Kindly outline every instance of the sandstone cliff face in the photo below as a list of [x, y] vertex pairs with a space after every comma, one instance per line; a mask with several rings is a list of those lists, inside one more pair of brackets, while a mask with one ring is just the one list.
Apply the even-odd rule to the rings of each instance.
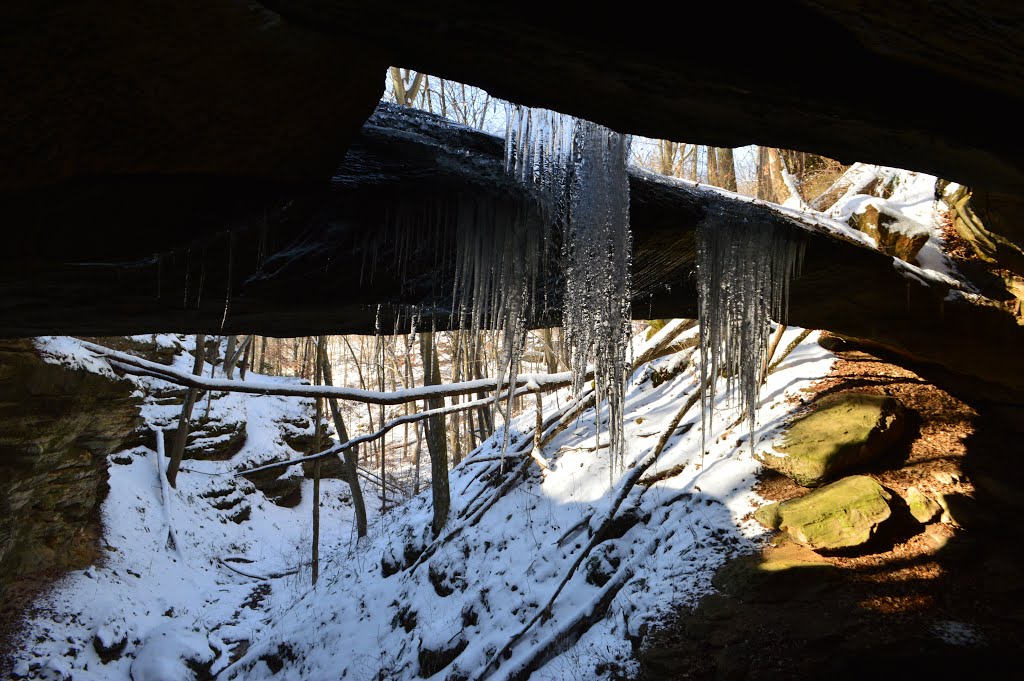
[[0, 341], [0, 597], [14, 579], [45, 569], [82, 567], [93, 560], [100, 535], [99, 506], [107, 490], [107, 455], [117, 450], [138, 423], [138, 400], [132, 396], [132, 383], [42, 361], [31, 340]]

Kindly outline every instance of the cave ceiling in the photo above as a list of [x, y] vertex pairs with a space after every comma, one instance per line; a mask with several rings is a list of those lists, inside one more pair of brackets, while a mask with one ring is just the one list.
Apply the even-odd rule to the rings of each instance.
[[[509, 6], [475, 2], [399, 2], [182, 0], [85, 2], [9, 2], [0, 42], [0, 208], [4, 216], [5, 247], [0, 252], [0, 332], [8, 336], [52, 332], [122, 333], [152, 331], [157, 318], [177, 330], [220, 331], [222, 315], [191, 303], [151, 271], [204, 265], [209, 289], [228, 279], [225, 235], [273, 223], [279, 242], [293, 244], [323, 223], [324, 195], [353, 145], [364, 144], [359, 131], [382, 95], [385, 68], [394, 63], [480, 86], [504, 99], [561, 110], [631, 133], [722, 146], [756, 143], [927, 171], [989, 193], [1012, 217], [999, 223], [1011, 240], [1023, 241], [1014, 211], [1024, 193], [1024, 166], [1019, 121], [1024, 119], [1024, 12], [1015, 2], [929, 3], [926, 8], [882, 2], [764, 2], [739, 10], [725, 3], [705, 5], [687, 21], [653, 6], [598, 13], [552, 3]], [[306, 297], [293, 278], [249, 276], [236, 284], [238, 313], [249, 329], [282, 335], [365, 328], [363, 310], [393, 293], [396, 282], [349, 280], [344, 295]], [[658, 305], [661, 315], [689, 313], [689, 303]], [[304, 253], [313, 263], [328, 257], [307, 241]], [[325, 323], [329, 315], [351, 323]]]

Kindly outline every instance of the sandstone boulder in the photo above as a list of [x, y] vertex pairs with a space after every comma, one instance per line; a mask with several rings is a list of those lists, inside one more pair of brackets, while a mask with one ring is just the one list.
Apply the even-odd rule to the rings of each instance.
[[908, 487], [905, 499], [912, 516], [922, 524], [926, 524], [932, 521], [941, 509], [940, 505], [935, 501], [917, 488], [918, 487]]
[[757, 554], [741, 557], [725, 564], [716, 574], [713, 579], [714, 586], [724, 593], [745, 602], [775, 603], [796, 600], [813, 600], [838, 577], [836, 568], [811, 550], [791, 543], [775, 547], [768, 547]]
[[794, 420], [786, 430], [782, 444], [777, 447], [778, 455], [763, 452], [759, 457], [766, 467], [776, 470], [804, 486], [815, 487], [837, 477], [844, 472], [878, 458], [897, 445], [905, 433], [907, 416], [906, 410], [900, 402], [892, 397], [854, 392], [844, 392], [824, 397], [815, 402], [810, 412]]
[[770, 517], [777, 520], [776, 527], [800, 544], [813, 549], [838, 549], [858, 546], [868, 541], [879, 526], [890, 517], [891, 511], [888, 502], [891, 497], [874, 479], [864, 476], [850, 476], [800, 497], [779, 503]]

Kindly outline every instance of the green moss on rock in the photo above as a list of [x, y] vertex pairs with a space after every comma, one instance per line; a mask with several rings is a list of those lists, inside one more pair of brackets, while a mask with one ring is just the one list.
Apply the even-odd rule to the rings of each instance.
[[879, 525], [890, 517], [891, 511], [887, 501], [892, 497], [874, 479], [864, 476], [850, 476], [802, 496], [780, 503], [778, 507], [779, 529], [785, 532], [796, 542], [814, 549], [837, 549], [858, 546], [868, 541]]
[[781, 518], [779, 514], [779, 502], [774, 502], [759, 508], [754, 512], [754, 517], [757, 521], [768, 529], [777, 530], [781, 522]]
[[917, 488], [912, 486], [908, 488], [905, 499], [907, 503], [911, 515], [922, 524], [926, 524], [932, 521], [941, 509], [940, 505]]
[[836, 568], [811, 550], [789, 543], [778, 547], [767, 547], [757, 554], [740, 557], [725, 564], [714, 576], [713, 583], [721, 592], [745, 602], [762, 602], [771, 603], [795, 600], [813, 600], [838, 577]]
[[904, 435], [906, 426], [906, 410], [898, 400], [888, 396], [851, 392], [842, 392], [819, 399], [808, 413], [794, 420], [787, 428], [782, 443], [777, 448], [780, 455], [765, 453], [758, 456], [764, 465], [786, 475], [802, 486], [815, 487], [837, 477], [844, 472], [878, 458], [897, 445]]

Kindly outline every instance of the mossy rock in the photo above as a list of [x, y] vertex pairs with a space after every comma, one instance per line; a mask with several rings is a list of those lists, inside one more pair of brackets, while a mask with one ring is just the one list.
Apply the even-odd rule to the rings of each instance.
[[772, 530], [778, 530], [781, 523], [781, 518], [779, 514], [780, 502], [774, 502], [757, 509], [754, 514], [754, 518], [765, 527]]
[[905, 498], [911, 515], [922, 524], [926, 524], [932, 521], [941, 509], [939, 504], [915, 487], [911, 486], [907, 490]]
[[725, 564], [713, 577], [713, 585], [723, 593], [745, 602], [775, 603], [796, 600], [813, 600], [832, 584], [838, 575], [838, 570], [825, 559], [806, 548], [790, 543], [776, 547], [767, 547], [757, 554], [740, 557]]
[[907, 412], [901, 403], [892, 397], [854, 392], [842, 392], [821, 398], [814, 403], [810, 412], [794, 420], [786, 430], [781, 444], [776, 448], [780, 455], [763, 453], [758, 456], [764, 465], [783, 474], [805, 487], [816, 487], [855, 467], [862, 466], [892, 450], [902, 439], [906, 430]]
[[795, 541], [813, 549], [838, 549], [858, 546], [868, 541], [881, 523], [890, 518], [891, 512], [888, 501], [892, 497], [881, 485], [871, 478], [864, 476], [850, 476], [802, 496], [780, 503], [778, 507], [779, 528]]
[[649, 320], [646, 320], [649, 326], [645, 338], [649, 340], [654, 337], [657, 333], [663, 329], [670, 320], [666, 319], [653, 319]]

